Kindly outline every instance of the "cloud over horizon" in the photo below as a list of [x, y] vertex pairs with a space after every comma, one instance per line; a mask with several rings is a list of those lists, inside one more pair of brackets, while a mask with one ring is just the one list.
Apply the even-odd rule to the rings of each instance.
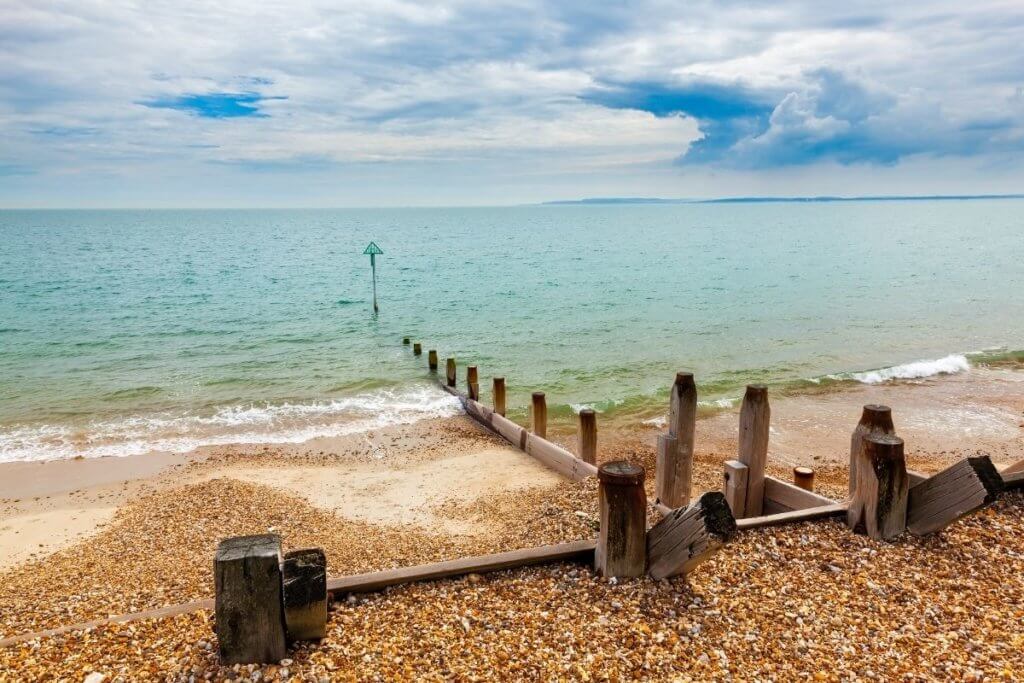
[[0, 166], [5, 181], [0, 198], [4, 203], [149, 202], [215, 201], [211, 182], [233, 203], [266, 199], [269, 184], [253, 177], [279, 176], [280, 201], [320, 203], [378, 196], [399, 203], [529, 201], [597, 194], [748, 194], [790, 187], [788, 194], [829, 192], [840, 186], [874, 192], [881, 181], [901, 192], [949, 188], [955, 177], [966, 191], [1020, 189], [1024, 143], [1024, 9], [1015, 3], [984, 0], [966, 9], [946, 1], [897, 8], [888, 3], [735, 2], [676, 5], [650, 1], [623, 9], [576, 3], [509, 2], [484, 5], [468, 2], [290, 3], [225, 1], [215, 7], [192, 0], [146, 8], [122, 2], [75, 4], [13, 0], [0, 9]]

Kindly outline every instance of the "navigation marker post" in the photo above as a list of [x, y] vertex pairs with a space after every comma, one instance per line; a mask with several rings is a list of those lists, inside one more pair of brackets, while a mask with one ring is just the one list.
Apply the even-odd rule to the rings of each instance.
[[377, 302], [376, 287], [375, 256], [384, 253], [376, 244], [375, 242], [371, 241], [364, 251], [363, 253], [369, 255], [371, 264], [373, 287], [373, 309], [376, 314], [379, 310]]

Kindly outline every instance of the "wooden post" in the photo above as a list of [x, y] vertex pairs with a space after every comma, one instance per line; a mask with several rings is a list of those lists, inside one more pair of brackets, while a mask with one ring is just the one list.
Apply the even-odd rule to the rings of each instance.
[[978, 456], [965, 459], [910, 488], [907, 512], [907, 527], [911, 533], [918, 536], [925, 535], [941, 530], [958, 519], [994, 501], [1003, 487], [1003, 480], [988, 456]]
[[597, 436], [596, 413], [593, 409], [585, 408], [579, 412], [578, 440], [578, 448], [579, 458], [588, 463], [596, 465], [597, 445]]
[[735, 519], [746, 518], [746, 504], [749, 472], [749, 468], [744, 464], [736, 460], [725, 461], [724, 484], [724, 495]]
[[271, 534], [226, 538], [219, 543], [214, 559], [215, 587], [215, 624], [221, 664], [236, 664], [276, 663], [286, 656], [286, 640], [282, 598], [281, 555], [281, 541], [279, 536]]
[[494, 377], [492, 381], [493, 405], [494, 412], [502, 416], [506, 415], [506, 389], [504, 377]]
[[438, 368], [438, 355], [436, 350], [428, 350], [428, 367], [431, 372], [436, 372]]
[[457, 382], [456, 371], [456, 360], [450, 357], [446, 359], [446, 373], [447, 385], [450, 387], [455, 387]]
[[625, 461], [614, 461], [601, 466], [598, 471], [599, 491], [600, 530], [595, 555], [595, 570], [604, 577], [638, 577], [643, 575], [646, 567], [646, 494], [644, 488], [644, 469]]
[[411, 339], [408, 337], [404, 337], [402, 341], [403, 345], [408, 345], [411, 343]]
[[478, 370], [477, 366], [468, 366], [466, 378], [467, 382], [467, 396], [474, 401], [479, 401], [479, 387]]
[[656, 471], [655, 494], [657, 501], [671, 508], [681, 507], [670, 502], [677, 498], [676, 464], [678, 451], [678, 438], [670, 433], [657, 435], [657, 443], [655, 467]]
[[711, 556], [733, 537], [737, 530], [736, 522], [722, 492], [709, 492], [704, 494], [692, 505], [686, 508], [678, 508], [665, 517], [647, 533], [647, 546], [649, 573], [655, 580], [689, 572], [700, 563]]
[[763, 510], [764, 482], [769, 435], [770, 415], [767, 387], [763, 385], [747, 385], [740, 413], [738, 452], [738, 460], [748, 467], [748, 478], [745, 508], [745, 516], [750, 517], [760, 516]]
[[673, 385], [670, 398], [669, 435], [672, 439], [673, 447], [662, 452], [660, 440], [656, 473], [656, 489], [658, 501], [669, 507], [676, 508], [688, 505], [691, 493], [692, 467], [696, 413], [697, 409], [697, 393], [692, 373], [678, 371]]
[[794, 483], [799, 487], [805, 490], [814, 492], [814, 484], [815, 474], [813, 468], [798, 466], [793, 468], [793, 475]]
[[538, 391], [532, 393], [532, 433], [541, 438], [546, 438], [547, 410], [545, 393]]
[[284, 613], [287, 633], [290, 640], [310, 640], [323, 638], [326, 633], [327, 610], [326, 559], [324, 551], [318, 548], [290, 551], [285, 555], [282, 569]]
[[422, 353], [422, 347], [421, 343], [418, 342], [413, 344], [413, 352], [415, 356], [420, 356]]
[[891, 409], [887, 406], [874, 404], [868, 404], [863, 407], [862, 415], [851, 437], [851, 442], [849, 468], [849, 491], [852, 496], [855, 489], [858, 474], [857, 469], [861, 461], [860, 457], [863, 438], [870, 434], [895, 434], [891, 413]]
[[857, 483], [847, 514], [847, 526], [856, 531], [863, 530], [870, 537], [877, 540], [892, 540], [906, 529], [909, 479], [906, 471], [903, 440], [893, 435], [881, 434], [870, 434], [864, 437], [859, 456]]

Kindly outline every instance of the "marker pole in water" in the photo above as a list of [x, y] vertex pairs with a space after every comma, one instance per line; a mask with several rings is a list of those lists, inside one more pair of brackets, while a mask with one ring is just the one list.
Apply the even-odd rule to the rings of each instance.
[[376, 314], [379, 310], [377, 301], [376, 288], [375, 255], [384, 253], [372, 240], [364, 251], [364, 254], [369, 254], [370, 258], [372, 275], [373, 291], [373, 309]]

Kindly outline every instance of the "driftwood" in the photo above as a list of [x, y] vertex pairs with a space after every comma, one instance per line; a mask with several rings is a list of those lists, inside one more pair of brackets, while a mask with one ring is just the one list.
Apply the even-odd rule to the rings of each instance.
[[736, 522], [723, 494], [715, 491], [704, 494], [689, 507], [676, 509], [666, 516], [647, 533], [648, 571], [652, 578], [659, 579], [690, 572], [699, 564], [714, 554], [734, 536], [737, 530]]
[[692, 467], [697, 406], [697, 393], [692, 373], [678, 372], [671, 391], [668, 426], [670, 438], [665, 441], [666, 449], [660, 450], [656, 470], [656, 498], [671, 508], [683, 507], [689, 503], [691, 493]]
[[907, 529], [916, 535], [925, 535], [941, 530], [958, 519], [994, 501], [1003, 487], [1003, 481], [988, 456], [966, 458], [910, 489], [907, 513]]
[[746, 501], [749, 467], [738, 460], [729, 460], [724, 463], [724, 494], [727, 502], [735, 518], [738, 519], [746, 517]]
[[758, 516], [762, 514], [764, 493], [764, 481], [769, 437], [770, 411], [767, 389], [764, 385], [747, 385], [740, 412], [738, 452], [738, 460], [748, 467], [748, 477], [745, 510], [745, 516]]
[[852, 496], [855, 489], [861, 458], [862, 443], [865, 436], [873, 434], [895, 434], [891, 413], [891, 409], [888, 406], [873, 404], [863, 406], [862, 415], [851, 436], [851, 442], [849, 468], [849, 491]]
[[281, 538], [272, 534], [259, 535], [229, 538], [221, 541], [217, 549], [214, 562], [216, 631], [221, 662], [226, 664], [245, 663], [276, 663], [286, 656], [286, 642], [282, 595], [281, 560]]
[[595, 555], [595, 569], [602, 577], [638, 577], [643, 575], [646, 567], [646, 494], [644, 488], [645, 473], [643, 468], [625, 461], [614, 461], [601, 466], [598, 471], [599, 486], [598, 497], [600, 520], [600, 530]]
[[855, 531], [863, 530], [870, 537], [877, 540], [892, 540], [906, 529], [909, 478], [906, 472], [903, 440], [895, 436], [886, 434], [869, 434], [863, 438], [857, 466], [857, 483], [849, 507], [847, 521], [848, 526]]
[[290, 640], [305, 640], [320, 639], [325, 636], [327, 616], [326, 561], [324, 550], [317, 548], [291, 551], [285, 554], [282, 568], [283, 580], [283, 599], [286, 630]]
[[596, 413], [593, 409], [585, 408], [579, 411], [578, 420], [578, 450], [579, 458], [588, 463], [596, 465], [597, 453], [597, 432]]

